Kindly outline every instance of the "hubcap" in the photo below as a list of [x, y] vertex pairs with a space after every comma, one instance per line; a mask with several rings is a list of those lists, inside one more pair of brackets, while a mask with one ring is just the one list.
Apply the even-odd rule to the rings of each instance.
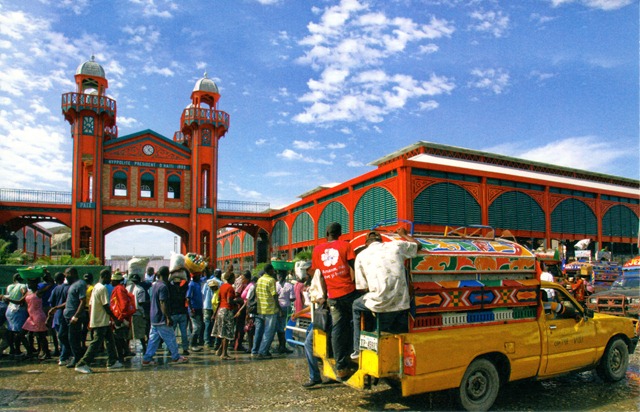
[[477, 371], [470, 376], [467, 387], [467, 392], [470, 397], [474, 399], [478, 399], [485, 395], [486, 391], [487, 393], [488, 381], [486, 375], [479, 371]]

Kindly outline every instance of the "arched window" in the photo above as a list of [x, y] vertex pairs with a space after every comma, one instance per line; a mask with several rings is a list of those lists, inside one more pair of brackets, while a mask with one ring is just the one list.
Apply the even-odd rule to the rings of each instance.
[[318, 221], [317, 232], [317, 236], [319, 239], [325, 237], [326, 233], [326, 229], [329, 224], [335, 222], [339, 223], [341, 225], [343, 234], [348, 233], [350, 229], [349, 224], [349, 215], [345, 207], [340, 202], [334, 201], [329, 203], [322, 212]]
[[154, 178], [152, 174], [148, 173], [144, 173], [141, 178], [140, 191], [140, 198], [154, 198]]
[[465, 189], [458, 185], [447, 182], [442, 183], [437, 183], [427, 187], [414, 199], [414, 221], [418, 223], [436, 225], [464, 225], [481, 224], [481, 210], [480, 206], [473, 196]]
[[127, 196], [127, 174], [121, 171], [116, 171], [113, 176], [113, 196]]
[[249, 234], [245, 234], [243, 241], [243, 252], [253, 252], [255, 247], [254, 244], [255, 244], [253, 236]]
[[232, 251], [232, 255], [235, 255], [240, 254], [241, 250], [241, 244], [240, 237], [238, 236], [234, 236], [232, 243], [232, 248], [231, 246]]
[[312, 240], [314, 233], [314, 228], [312, 219], [306, 211], [297, 216], [293, 224], [292, 235], [292, 243], [302, 242]]
[[274, 226], [271, 240], [272, 246], [275, 250], [284, 246], [288, 246], [289, 242], [288, 237], [288, 228], [285, 222], [279, 219]]
[[180, 191], [181, 190], [180, 185], [180, 177], [176, 175], [170, 175], [168, 179], [167, 194], [167, 198], [172, 199], [180, 199], [181, 194]]
[[551, 232], [558, 234], [568, 234], [593, 235], [597, 235], [597, 220], [592, 210], [582, 201], [572, 198], [564, 200], [557, 205], [551, 214]]
[[544, 232], [546, 221], [544, 212], [538, 203], [530, 196], [525, 193], [517, 191], [511, 191], [502, 194], [495, 199], [489, 207], [489, 225], [495, 228], [535, 231]]
[[603, 217], [602, 226], [602, 234], [605, 236], [622, 236], [634, 238], [638, 236], [639, 220], [632, 210], [626, 206], [620, 205], [615, 205], [609, 209]]
[[388, 190], [382, 187], [373, 187], [366, 192], [359, 200], [354, 211], [354, 231], [368, 230], [380, 222], [397, 218], [397, 204], [396, 200]]

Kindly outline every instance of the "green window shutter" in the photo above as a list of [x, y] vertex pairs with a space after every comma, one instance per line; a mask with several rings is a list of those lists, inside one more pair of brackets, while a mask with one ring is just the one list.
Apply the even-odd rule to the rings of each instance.
[[464, 225], [481, 224], [481, 209], [479, 204], [468, 191], [457, 185], [450, 183], [436, 183], [426, 188], [418, 195], [414, 201], [414, 221], [418, 223], [440, 225]]
[[387, 189], [380, 187], [373, 187], [366, 192], [360, 199], [357, 204], [354, 213], [354, 231], [359, 231], [371, 229], [375, 225], [385, 220], [397, 219], [397, 204], [396, 200], [393, 196]]
[[318, 220], [318, 226], [317, 228], [318, 238], [322, 238], [325, 237], [326, 228], [330, 223], [337, 222], [342, 226], [342, 233], [349, 233], [349, 216], [345, 207], [340, 202], [334, 201], [326, 206]]
[[229, 240], [225, 240], [224, 245], [224, 256], [230, 256], [231, 253], [230, 248], [230, 242]]
[[232, 247], [232, 254], [234, 254], [235, 255], [240, 253], [240, 241], [239, 236], [235, 236], [233, 240]]
[[545, 232], [545, 216], [543, 210], [535, 200], [525, 193], [514, 191], [504, 193], [494, 200], [489, 207], [489, 225], [495, 228], [518, 230], [538, 231]]
[[288, 239], [288, 229], [284, 221], [280, 220], [280, 221], [276, 222], [272, 235], [272, 246], [282, 247], [289, 244]]
[[597, 235], [597, 227], [595, 214], [591, 210], [583, 201], [571, 198], [565, 200], [558, 204], [551, 214], [551, 226], [552, 232], [557, 233], [579, 234], [586, 235]]
[[217, 248], [217, 258], [224, 257], [222, 244], [219, 242], [218, 241]]
[[255, 247], [254, 246], [254, 240], [253, 236], [249, 234], [245, 234], [243, 242], [243, 252], [253, 252]]
[[313, 222], [311, 217], [307, 212], [303, 212], [297, 216], [294, 222], [292, 230], [292, 243], [296, 243], [301, 242], [308, 241], [313, 239]]
[[632, 210], [625, 206], [621, 205], [617, 205], [610, 208], [603, 217], [602, 226], [602, 235], [607, 236], [638, 237], [638, 230], [639, 220]]

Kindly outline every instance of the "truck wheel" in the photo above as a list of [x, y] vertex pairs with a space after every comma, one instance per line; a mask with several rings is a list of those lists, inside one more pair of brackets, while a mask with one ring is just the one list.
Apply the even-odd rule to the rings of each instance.
[[459, 390], [458, 401], [461, 407], [468, 411], [486, 411], [492, 406], [498, 394], [500, 385], [500, 381], [498, 373], [493, 363], [486, 359], [476, 359], [468, 367], [463, 377]]
[[629, 354], [627, 345], [620, 337], [610, 342], [596, 369], [598, 376], [605, 381], [612, 382], [618, 381], [624, 378], [628, 367], [629, 359]]

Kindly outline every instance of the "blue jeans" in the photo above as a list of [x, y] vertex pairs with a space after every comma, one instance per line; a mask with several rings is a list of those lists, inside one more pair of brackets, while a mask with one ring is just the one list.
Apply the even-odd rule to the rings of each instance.
[[365, 306], [364, 301], [362, 296], [353, 301], [352, 309], [353, 325], [353, 351], [359, 351], [359, 343], [361, 331], [360, 327], [361, 323], [361, 313], [372, 312]]
[[62, 316], [60, 319], [60, 323], [56, 326], [56, 330], [58, 334], [58, 339], [60, 346], [60, 353], [59, 360], [64, 362], [68, 360], [72, 355], [72, 354], [69, 342], [69, 330], [67, 322]]
[[143, 357], [143, 361], [151, 361], [159, 346], [160, 340], [164, 341], [170, 353], [173, 360], [176, 360], [180, 358], [178, 347], [174, 331], [172, 327], [165, 325], [151, 325], [151, 327], [147, 349]]
[[359, 297], [359, 292], [353, 292], [349, 294], [336, 299], [328, 299], [332, 321], [333, 322], [331, 338], [334, 356], [336, 363], [336, 369], [341, 370], [346, 368], [351, 364], [350, 357], [352, 349], [353, 331], [352, 318], [353, 320], [352, 306], [355, 299]]
[[321, 381], [322, 379], [318, 365], [318, 360], [313, 354], [313, 324], [310, 324], [307, 333], [304, 345], [304, 350], [305, 354], [308, 364], [309, 371], [310, 381], [317, 382]]
[[276, 332], [277, 314], [273, 314], [269, 315], [256, 315], [254, 322], [255, 322], [255, 331], [254, 344], [252, 350], [252, 354], [268, 355], [268, 354]]
[[214, 325], [214, 321], [210, 318], [213, 316], [213, 309], [203, 309], [204, 325], [204, 341], [207, 346], [213, 346], [213, 338], [211, 337], [212, 331]]
[[196, 309], [195, 312], [190, 313], [190, 317], [193, 329], [190, 341], [192, 347], [200, 346], [203, 342], [203, 334], [204, 330], [203, 317], [203, 309]]
[[173, 323], [174, 333], [179, 327], [181, 336], [182, 350], [188, 350], [189, 346], [189, 342], [187, 329], [188, 315], [186, 314], [172, 314], [171, 317]]

